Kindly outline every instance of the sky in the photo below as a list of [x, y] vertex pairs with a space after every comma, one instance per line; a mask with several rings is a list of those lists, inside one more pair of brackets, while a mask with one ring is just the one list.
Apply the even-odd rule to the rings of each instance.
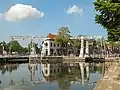
[[73, 36], [82, 35], [94, 36], [101, 35], [105, 36], [106, 34], [105, 30], [100, 26], [101, 25], [96, 24], [94, 19], [95, 17], [95, 13], [94, 6], [93, 4], [94, 0], [0, 0], [0, 41], [4, 40], [6, 41], [10, 40], [10, 36], [21, 36], [19, 35], [28, 36], [47, 36], [49, 32], [50, 33], [56, 34], [56, 33], [61, 26], [68, 26], [71, 32], [72, 37]]

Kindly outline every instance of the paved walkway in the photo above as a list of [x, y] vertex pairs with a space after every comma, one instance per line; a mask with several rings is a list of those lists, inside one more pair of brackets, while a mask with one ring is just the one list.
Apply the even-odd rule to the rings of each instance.
[[108, 72], [107, 70], [104, 76], [97, 84], [94, 90], [120, 90], [120, 62], [116, 62], [114, 63], [109, 67]]

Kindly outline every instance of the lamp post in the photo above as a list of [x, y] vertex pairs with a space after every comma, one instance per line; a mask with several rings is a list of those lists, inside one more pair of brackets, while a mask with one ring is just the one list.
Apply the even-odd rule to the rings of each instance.
[[69, 53], [70, 43], [68, 43], [68, 55], [69, 57]]
[[4, 55], [4, 46], [2, 41], [2, 55]]
[[5, 52], [4, 41], [2, 43], [2, 55], [5, 55]]

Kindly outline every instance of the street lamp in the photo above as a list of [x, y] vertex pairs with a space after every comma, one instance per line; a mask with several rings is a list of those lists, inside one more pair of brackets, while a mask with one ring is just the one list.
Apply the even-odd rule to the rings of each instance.
[[68, 41], [68, 56], [69, 54], [70, 43]]
[[4, 55], [4, 45], [2, 41], [2, 55]]

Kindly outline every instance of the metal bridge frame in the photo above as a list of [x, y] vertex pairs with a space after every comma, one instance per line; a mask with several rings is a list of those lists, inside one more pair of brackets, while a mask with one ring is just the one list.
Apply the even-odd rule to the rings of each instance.
[[[11, 40], [11, 41], [16, 40], [30, 40], [32, 44], [30, 47], [30, 54], [36, 54], [35, 45], [34, 44], [34, 40], [42, 40], [40, 39], [44, 40], [49, 38], [41, 36], [10, 36]], [[11, 47], [9, 50], [9, 54], [11, 51]]]

